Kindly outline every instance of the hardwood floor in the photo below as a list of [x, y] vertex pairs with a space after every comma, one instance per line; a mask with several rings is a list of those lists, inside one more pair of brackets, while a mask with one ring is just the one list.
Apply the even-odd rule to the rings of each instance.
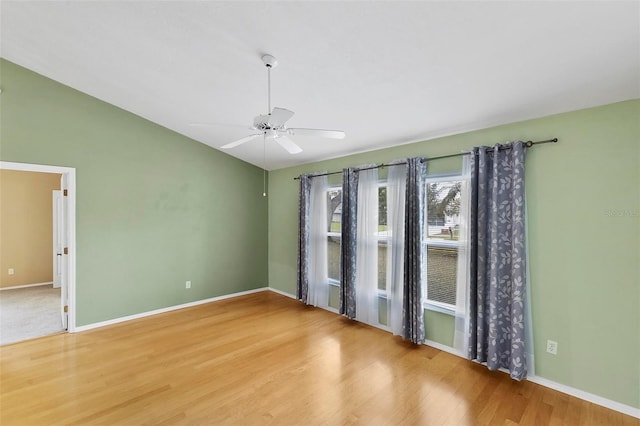
[[0, 348], [0, 425], [83, 424], [162, 425], [185, 424], [298, 425], [329, 424], [395, 425], [399, 424], [502, 425], [590, 424], [639, 425], [639, 420], [528, 382], [516, 383], [503, 373], [489, 371], [484, 367], [430, 347], [414, 347], [383, 331], [354, 322], [324, 310], [306, 307], [298, 302], [270, 292], [262, 292], [75, 334], [61, 334]]

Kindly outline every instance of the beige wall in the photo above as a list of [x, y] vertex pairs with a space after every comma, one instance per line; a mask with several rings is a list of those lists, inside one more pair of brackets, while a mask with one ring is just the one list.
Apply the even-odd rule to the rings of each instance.
[[[0, 288], [53, 281], [52, 248], [52, 191], [60, 188], [60, 174], [55, 174], [0, 170]], [[15, 275], [8, 275], [8, 268], [14, 268]]]

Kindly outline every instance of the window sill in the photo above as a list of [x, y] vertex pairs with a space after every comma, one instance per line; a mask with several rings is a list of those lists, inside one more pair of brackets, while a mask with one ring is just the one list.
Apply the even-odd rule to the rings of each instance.
[[[455, 316], [455, 307], [451, 305], [433, 301], [423, 302], [423, 309], [436, 312], [442, 313], [448, 315]], [[331, 286], [340, 288], [340, 283], [338, 280], [328, 279], [328, 285]], [[379, 290], [378, 297], [386, 300], [387, 296], [386, 291], [382, 290]]]
[[427, 310], [442, 313], [448, 315], [455, 316], [455, 308], [450, 305], [445, 304], [437, 302], [429, 301], [424, 303], [423, 304], [423, 308]]

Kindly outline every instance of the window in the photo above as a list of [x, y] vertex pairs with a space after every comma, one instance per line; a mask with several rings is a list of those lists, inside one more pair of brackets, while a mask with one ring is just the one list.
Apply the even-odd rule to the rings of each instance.
[[387, 214], [387, 188], [384, 184], [380, 184], [378, 191], [378, 230], [377, 234], [378, 244], [378, 289], [381, 295], [385, 295], [387, 290], [387, 249], [388, 243]]
[[428, 178], [426, 184], [427, 197], [426, 256], [427, 276], [424, 284], [427, 308], [447, 313], [455, 313], [458, 251], [459, 247], [460, 203], [461, 179], [456, 176], [450, 177]]
[[[459, 237], [461, 189], [461, 176], [448, 176], [428, 178], [426, 184], [427, 211], [426, 216], [426, 260], [427, 272], [424, 287], [427, 309], [435, 310], [451, 314], [455, 312]], [[341, 236], [342, 192], [341, 187], [331, 187], [327, 192], [327, 252], [329, 285], [340, 286], [341, 260]], [[387, 223], [387, 187], [385, 182], [380, 182], [378, 190], [378, 231], [376, 235], [378, 242], [378, 288], [380, 297], [385, 298], [387, 293], [387, 250], [389, 237]]]
[[[341, 257], [341, 224], [342, 202], [342, 190], [335, 186], [327, 191], [328, 220], [327, 233], [328, 271], [329, 284], [340, 285], [340, 279], [341, 267], [340, 263]], [[378, 239], [378, 287], [382, 292], [386, 291], [386, 276], [387, 262], [386, 258], [387, 240], [387, 215], [386, 186], [382, 183], [378, 189], [379, 211], [379, 221], [377, 237]]]
[[329, 284], [340, 285], [341, 261], [341, 224], [342, 202], [342, 189], [334, 187], [327, 190], [327, 203], [328, 215], [327, 220], [328, 224], [327, 229], [327, 256]]

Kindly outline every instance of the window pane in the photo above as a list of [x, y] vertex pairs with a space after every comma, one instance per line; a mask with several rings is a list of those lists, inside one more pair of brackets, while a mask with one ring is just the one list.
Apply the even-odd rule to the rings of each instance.
[[382, 240], [378, 242], [378, 290], [386, 290], [386, 283], [387, 273], [386, 275], [387, 267], [387, 241]]
[[340, 245], [340, 237], [328, 237], [327, 257], [328, 269], [328, 278], [333, 280], [340, 281], [340, 260], [341, 256]]
[[459, 231], [459, 223], [460, 195], [461, 181], [457, 180], [434, 182], [427, 183], [427, 238], [431, 239], [452, 240], [457, 240]]
[[427, 251], [427, 299], [430, 300], [453, 305], [456, 305], [456, 287], [457, 265], [458, 252], [457, 248], [428, 246]]
[[341, 232], [341, 218], [342, 206], [341, 189], [332, 189], [327, 192], [328, 221], [329, 225], [328, 228], [328, 232]]
[[379, 225], [378, 230], [382, 232], [387, 232], [387, 188], [384, 186], [378, 188], [378, 192], [379, 203], [378, 221]]
[[378, 188], [378, 239], [378, 290], [386, 290], [387, 247], [387, 189], [385, 185]]

